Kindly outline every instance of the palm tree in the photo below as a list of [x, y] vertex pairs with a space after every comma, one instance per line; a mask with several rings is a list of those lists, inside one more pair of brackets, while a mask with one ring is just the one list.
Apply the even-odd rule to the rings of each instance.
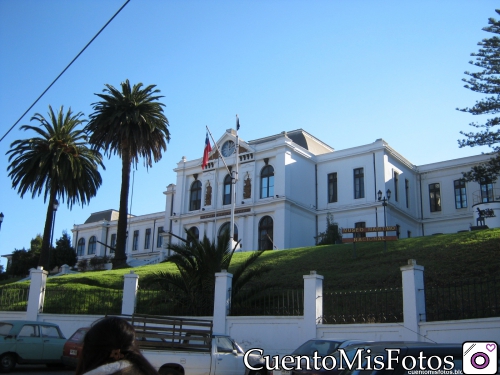
[[95, 149], [103, 149], [109, 158], [113, 154], [118, 154], [122, 160], [122, 175], [115, 256], [113, 261], [114, 267], [126, 265], [126, 254], [125, 250], [128, 209], [131, 164], [137, 165], [139, 157], [143, 157], [146, 168], [152, 167], [152, 161], [156, 162], [162, 158], [162, 151], [166, 151], [166, 144], [170, 139], [170, 134], [168, 130], [168, 120], [163, 113], [164, 104], [156, 101], [163, 96], [155, 95], [160, 92], [153, 84], [142, 89], [143, 83], [138, 83], [131, 88], [128, 80], [121, 83], [121, 92], [107, 83], [103, 94], [95, 94], [103, 100], [92, 104], [94, 111], [86, 128], [91, 133], [90, 142]]
[[[200, 242], [190, 232], [186, 231], [189, 241], [178, 244], [171, 244], [167, 247], [175, 252], [167, 261], [175, 265], [179, 273], [157, 272], [146, 282], [150, 284], [157, 284], [171, 296], [171, 301], [175, 306], [177, 311], [181, 314], [203, 316], [212, 315], [215, 286], [215, 273], [229, 268], [236, 247], [230, 248], [230, 237], [228, 231], [217, 238], [217, 243], [211, 242], [205, 234]], [[233, 271], [232, 286], [232, 299], [236, 297], [243, 286], [251, 280], [268, 271], [270, 268], [254, 266], [255, 263], [265, 250], [253, 253]]]
[[22, 125], [21, 130], [32, 130], [39, 136], [21, 140], [16, 140], [11, 145], [8, 169], [13, 188], [17, 188], [21, 198], [27, 191], [31, 192], [33, 198], [43, 192], [44, 196], [44, 202], [48, 201], [48, 205], [43, 236], [41, 252], [38, 265], [47, 269], [49, 265], [50, 238], [53, 220], [53, 204], [55, 200], [66, 201], [69, 208], [79, 201], [84, 206], [95, 195], [102, 182], [101, 176], [98, 170], [98, 165], [102, 166], [102, 156], [98, 151], [87, 148], [87, 136], [84, 130], [76, 128], [87, 120], [82, 120], [83, 113], [73, 114], [70, 107], [65, 115], [62, 105], [56, 115], [50, 105], [47, 118], [37, 112], [31, 119], [39, 122], [39, 126]]

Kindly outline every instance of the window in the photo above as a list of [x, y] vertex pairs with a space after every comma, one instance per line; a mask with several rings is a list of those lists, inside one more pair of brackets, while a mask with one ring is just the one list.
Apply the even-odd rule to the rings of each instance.
[[138, 246], [139, 232], [138, 230], [135, 230], [133, 234], [133, 237], [132, 250], [138, 250]]
[[85, 239], [84, 238], [80, 238], [78, 241], [77, 248], [77, 256], [83, 256], [84, 254], [85, 243]]
[[259, 250], [269, 250], [273, 249], [273, 219], [269, 216], [264, 216], [259, 223], [258, 233], [259, 237], [258, 240], [259, 246]]
[[[230, 222], [226, 222], [220, 227], [218, 237], [220, 237], [226, 232], [227, 232], [229, 236]], [[238, 230], [236, 225], [234, 225], [234, 236], [233, 240], [236, 241], [238, 241]]]
[[144, 249], [149, 249], [150, 243], [151, 233], [151, 229], [149, 228], [147, 228], [145, 232], [144, 247]]
[[187, 235], [187, 243], [190, 244], [192, 243], [194, 239], [199, 240], [199, 231], [197, 227], [196, 226], [192, 226], [194, 227], [189, 228], [188, 232], [189, 232], [191, 236]]
[[[355, 232], [353, 237], [356, 238], [365, 238], [366, 236], [366, 232]], [[366, 228], [366, 223], [364, 222], [359, 222], [355, 223], [355, 228]]]
[[36, 325], [24, 325], [21, 329], [18, 335], [18, 337], [39, 337], [39, 327]]
[[465, 208], [467, 207], [467, 203], [466, 186], [465, 180], [461, 179], [460, 180], [456, 180], [454, 181], [455, 203], [456, 209]]
[[440, 185], [439, 183], [429, 184], [429, 190], [430, 210], [432, 212], [436, 212], [441, 211], [440, 190]]
[[232, 353], [234, 348], [232, 341], [227, 337], [218, 337], [216, 338], [217, 348], [217, 352], [222, 353]]
[[96, 253], [96, 238], [97, 237], [93, 236], [89, 239], [88, 250], [88, 254], [91, 255]]
[[364, 193], [364, 172], [363, 168], [356, 168], [358, 169], [354, 169], [354, 197], [355, 199], [364, 198], [365, 194]]
[[393, 175], [394, 183], [394, 198], [396, 202], [398, 202], [398, 198], [399, 196], [398, 192], [399, 180], [399, 173], [395, 171], [394, 171]]
[[411, 235], [412, 233], [409, 229], [407, 232], [407, 238], [411, 238]]
[[274, 169], [272, 166], [268, 165], [262, 169], [261, 174], [261, 191], [260, 198], [266, 198], [274, 196]]
[[113, 253], [114, 253], [115, 250], [114, 250], [116, 246], [116, 233], [115, 233], [111, 235], [110, 245], [111, 247], [110, 252]]
[[163, 243], [163, 238], [161, 234], [165, 232], [164, 231], [163, 226], [159, 227], [158, 226], [157, 239], [157, 248], [161, 248]]
[[328, 174], [328, 203], [338, 202], [337, 201], [337, 172]]
[[482, 203], [492, 202], [494, 201], [493, 192], [493, 185], [490, 180], [484, 180], [480, 182], [481, 198]]
[[405, 191], [406, 203], [406, 207], [409, 208], [409, 189], [410, 191], [409, 180], [407, 179], [405, 179]]
[[190, 195], [190, 206], [189, 210], [191, 211], [195, 210], [199, 210], [201, 206], [201, 201], [202, 185], [200, 181], [196, 180], [191, 186]]
[[53, 326], [42, 325], [41, 328], [42, 333], [42, 337], [52, 338], [56, 338], [58, 339], [62, 338], [59, 331], [57, 327]]
[[223, 191], [223, 205], [226, 205], [231, 204], [232, 186], [232, 179], [230, 175], [227, 175], [224, 180]]

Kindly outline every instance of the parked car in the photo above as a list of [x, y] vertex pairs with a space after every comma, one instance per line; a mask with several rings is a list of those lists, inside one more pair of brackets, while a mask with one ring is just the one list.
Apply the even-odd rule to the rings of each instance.
[[[315, 352], [317, 352], [317, 355], [322, 357], [330, 354], [341, 348], [345, 347], [352, 344], [359, 343], [364, 343], [365, 341], [358, 340], [336, 339], [313, 339], [307, 341], [301, 345], [290, 354], [293, 356], [307, 356], [312, 358]], [[269, 375], [291, 375], [291, 371], [287, 371], [280, 368], [279, 370], [273, 370]]]
[[18, 364], [62, 364], [61, 356], [66, 339], [62, 333], [58, 325], [52, 323], [44, 322], [20, 320], [2, 320], [0, 324], [0, 343], [0, 372], [9, 372]]
[[65, 365], [72, 367], [76, 367], [78, 360], [80, 354], [83, 346], [83, 341], [86, 334], [90, 327], [83, 327], [76, 330], [72, 335], [66, 342], [63, 348], [62, 361]]
[[[442, 370], [449, 370], [452, 365], [453, 367], [449, 373], [462, 373], [462, 344], [441, 344], [417, 342], [372, 342], [374, 343], [359, 344], [351, 345], [343, 348], [345, 355], [354, 366], [350, 369], [344, 360], [342, 367], [339, 361], [340, 353], [337, 352], [332, 355], [336, 360], [336, 366], [332, 366], [333, 360], [328, 362], [329, 369], [310, 370], [292, 371], [290, 375], [334, 375], [338, 374], [347, 375], [382, 375], [389, 374], [404, 375], [411, 374], [413, 369], [427, 374], [429, 369], [433, 373], [443, 373]], [[390, 368], [388, 359], [390, 355], [392, 359]], [[359, 357], [356, 357], [357, 350], [360, 349]], [[408, 358], [403, 361], [404, 357], [413, 357]], [[434, 357], [429, 362], [428, 361], [430, 357]], [[360, 362], [362, 369], [358, 368]], [[378, 356], [377, 363], [374, 359]], [[419, 366], [425, 367], [420, 370]], [[359, 362], [356, 358], [361, 358]], [[421, 355], [422, 360], [418, 359]], [[368, 367], [372, 369], [365, 369]]]

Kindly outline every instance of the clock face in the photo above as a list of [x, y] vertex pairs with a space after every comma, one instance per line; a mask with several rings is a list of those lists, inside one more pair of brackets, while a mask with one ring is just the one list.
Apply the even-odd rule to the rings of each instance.
[[235, 152], [235, 145], [233, 141], [226, 141], [223, 145], [221, 149], [221, 152], [224, 157], [227, 157], [231, 155]]

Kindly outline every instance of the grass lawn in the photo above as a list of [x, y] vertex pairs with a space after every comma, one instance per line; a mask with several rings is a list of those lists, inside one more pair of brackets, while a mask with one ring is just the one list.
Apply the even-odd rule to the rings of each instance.
[[[385, 252], [383, 242], [357, 243], [354, 249], [352, 244], [318, 246], [266, 252], [261, 257], [258, 264], [270, 268], [269, 272], [254, 282], [259, 284], [290, 288], [301, 288], [303, 284], [303, 276], [314, 270], [324, 277], [325, 288], [337, 291], [360, 290], [397, 287], [401, 287], [401, 276], [400, 267], [407, 264], [408, 259], [416, 259], [417, 264], [425, 266], [425, 281], [428, 286], [439, 285], [458, 280], [495, 275], [500, 268], [500, 229], [487, 230], [404, 239], [387, 243], [387, 252]], [[49, 278], [47, 287], [56, 286], [79, 289], [94, 287], [101, 289], [123, 289], [123, 276], [131, 271], [131, 268], [107, 271], [95, 271], [59, 277]], [[139, 282], [147, 280], [148, 276], [157, 271], [177, 272], [175, 267], [167, 262], [153, 265], [134, 268], [133, 271], [140, 276]], [[249, 252], [234, 254], [232, 267], [236, 266], [249, 256]]]

